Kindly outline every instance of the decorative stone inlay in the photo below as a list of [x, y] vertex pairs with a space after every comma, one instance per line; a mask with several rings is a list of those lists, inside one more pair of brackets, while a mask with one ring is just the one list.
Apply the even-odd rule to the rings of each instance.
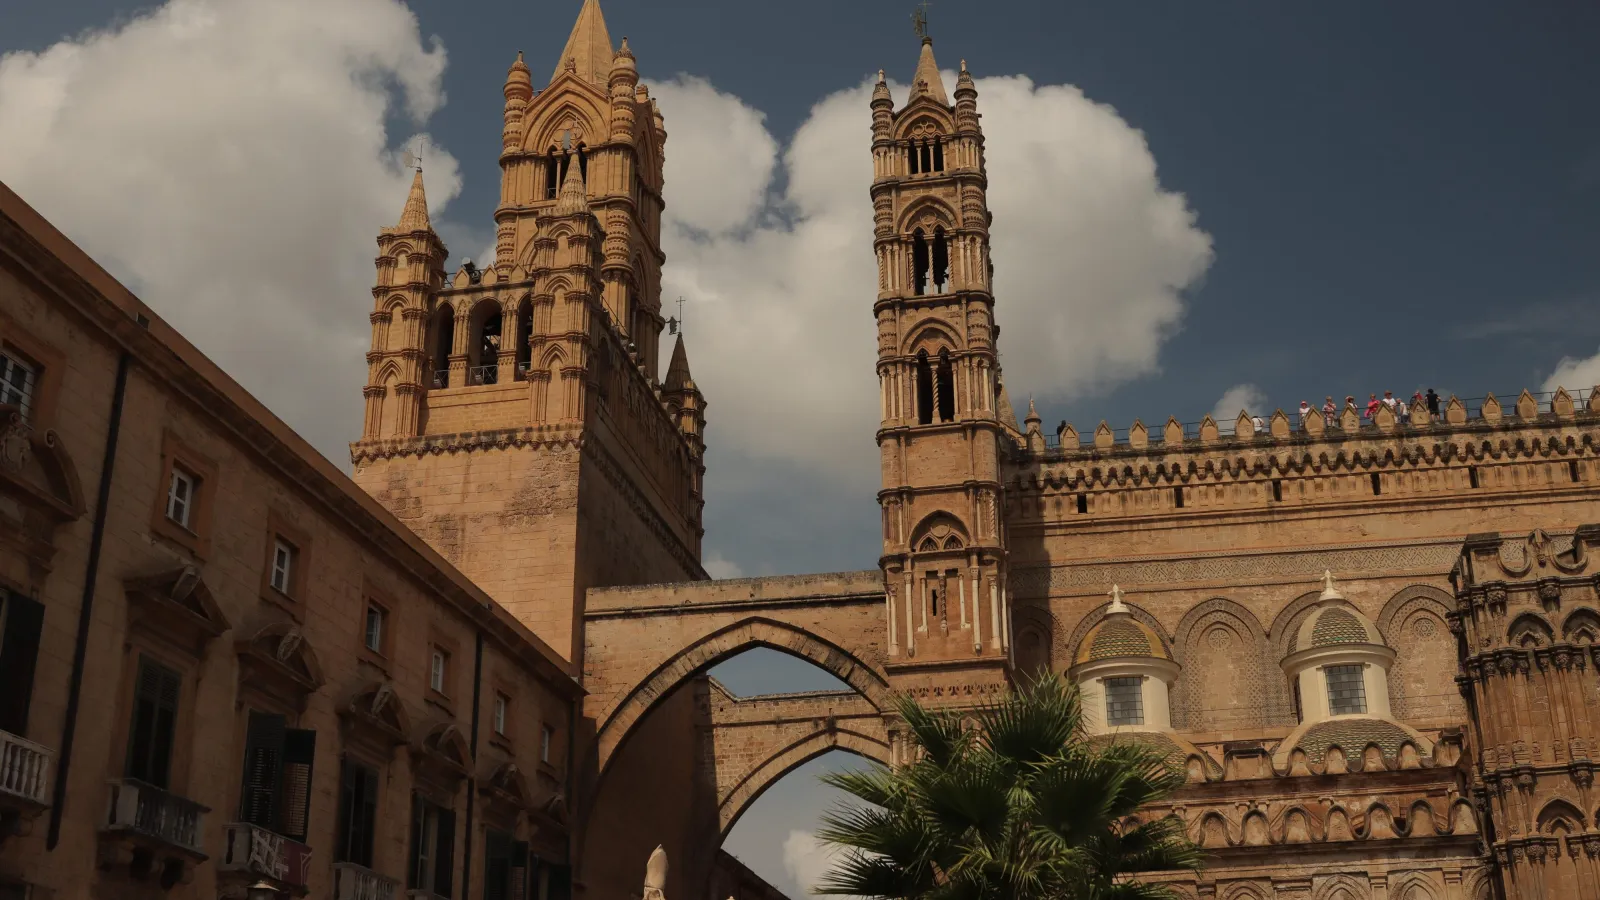
[[1092, 642], [1089, 657], [1094, 660], [1122, 656], [1151, 656], [1151, 648], [1149, 640], [1142, 630], [1131, 621], [1108, 621], [1099, 629]]
[[1318, 647], [1342, 643], [1364, 643], [1368, 640], [1366, 630], [1355, 616], [1343, 609], [1328, 609], [1321, 614], [1313, 628], [1311, 646]]
[[1310, 764], [1321, 765], [1328, 749], [1336, 744], [1343, 750], [1347, 759], [1357, 760], [1368, 744], [1377, 744], [1387, 761], [1392, 761], [1397, 755], [1402, 744], [1413, 740], [1407, 732], [1395, 724], [1377, 719], [1336, 719], [1312, 726], [1300, 738], [1298, 746], [1305, 751]]

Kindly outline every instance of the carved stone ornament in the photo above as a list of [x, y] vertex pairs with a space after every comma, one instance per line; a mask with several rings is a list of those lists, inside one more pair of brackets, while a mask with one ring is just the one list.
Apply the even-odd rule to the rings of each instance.
[[285, 633], [279, 642], [274, 655], [280, 663], [286, 663], [292, 658], [303, 643], [304, 639], [303, 635], [297, 627]]
[[4, 428], [0, 430], [0, 464], [13, 471], [20, 472], [28, 463], [31, 453], [33, 428], [18, 412], [9, 413]]

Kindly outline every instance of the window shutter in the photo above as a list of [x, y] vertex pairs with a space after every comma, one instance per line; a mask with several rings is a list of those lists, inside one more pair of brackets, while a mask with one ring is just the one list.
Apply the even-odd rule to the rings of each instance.
[[348, 760], [341, 760], [339, 790], [339, 799], [335, 854], [336, 861], [354, 862], [353, 825], [358, 807], [356, 794], [359, 775], [356, 765]]
[[0, 640], [0, 685], [7, 686], [0, 693], [0, 729], [25, 738], [44, 612], [43, 605], [23, 595], [10, 592], [5, 599], [4, 635]]
[[549, 869], [549, 896], [542, 900], [571, 900], [572, 895], [571, 886], [570, 867], [563, 865], [551, 865]]
[[420, 796], [413, 791], [411, 799], [411, 832], [407, 872], [407, 888], [411, 890], [425, 889], [423, 884], [426, 874], [423, 864], [429, 854], [424, 845], [426, 838], [426, 805]]
[[454, 873], [453, 868], [453, 852], [456, 834], [455, 815], [453, 809], [439, 809], [436, 840], [434, 892], [441, 897], [448, 898], [453, 896]]
[[275, 829], [280, 775], [282, 769], [286, 722], [284, 716], [253, 711], [249, 713], [239, 816], [241, 820], [264, 828]]
[[528, 854], [529, 846], [526, 842], [516, 841], [511, 844], [510, 861], [509, 895], [512, 900], [528, 900]]
[[496, 831], [489, 831], [486, 836], [486, 852], [485, 879], [483, 900], [513, 900], [509, 894], [511, 841], [507, 835]]
[[363, 778], [362, 801], [362, 825], [359, 863], [370, 868], [372, 863], [377, 814], [378, 784], [378, 774], [375, 769], [360, 767]]
[[141, 658], [134, 707], [134, 720], [130, 731], [129, 754], [126, 775], [163, 789], [168, 787], [180, 681], [179, 674], [146, 658]]
[[279, 791], [281, 802], [279, 810], [281, 833], [292, 840], [304, 842], [308, 831], [310, 798], [315, 754], [316, 734], [314, 730], [290, 729], [284, 735], [282, 772]]

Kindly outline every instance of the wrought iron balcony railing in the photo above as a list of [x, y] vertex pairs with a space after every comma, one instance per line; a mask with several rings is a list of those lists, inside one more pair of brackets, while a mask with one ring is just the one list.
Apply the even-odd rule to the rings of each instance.
[[481, 365], [472, 367], [467, 370], [467, 384], [472, 385], [492, 385], [497, 383], [499, 365]]
[[131, 778], [112, 781], [106, 829], [111, 832], [129, 832], [166, 843], [202, 857], [204, 817], [209, 808], [184, 797]]
[[271, 879], [287, 887], [300, 888], [308, 884], [310, 871], [311, 849], [305, 844], [295, 841], [253, 824], [236, 822], [225, 824], [224, 853], [218, 865], [219, 870], [247, 873], [252, 880], [261, 877]]
[[7, 732], [0, 731], [0, 800], [13, 799], [42, 807], [46, 805], [46, 789], [53, 752], [48, 748]]
[[362, 866], [347, 862], [338, 862], [333, 865], [334, 881], [333, 900], [399, 900], [400, 886], [398, 880], [380, 875]]

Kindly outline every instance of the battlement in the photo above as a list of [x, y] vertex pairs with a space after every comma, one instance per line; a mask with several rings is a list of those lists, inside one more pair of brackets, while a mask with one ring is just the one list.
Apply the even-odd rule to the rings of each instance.
[[1082, 518], [1188, 515], [1206, 511], [1251, 511], [1417, 499], [1438, 500], [1453, 494], [1504, 494], [1509, 497], [1536, 490], [1593, 489], [1600, 484], [1600, 388], [1580, 405], [1563, 389], [1543, 395], [1524, 390], [1509, 407], [1492, 395], [1468, 401], [1452, 396], [1435, 418], [1419, 405], [1403, 425], [1389, 408], [1380, 406], [1372, 420], [1364, 419], [1352, 404], [1340, 412], [1330, 426], [1320, 410], [1297, 423], [1279, 409], [1260, 430], [1243, 414], [1228, 433], [1209, 416], [1191, 427], [1170, 419], [1158, 435], [1138, 421], [1120, 434], [1103, 421], [1085, 447], [1071, 425], [1049, 442], [1031, 415], [1024, 444], [1005, 466], [1009, 521], [1015, 524], [1073, 521]]
[[1600, 386], [1595, 386], [1587, 399], [1575, 398], [1562, 387], [1552, 392], [1521, 391], [1509, 409], [1492, 393], [1465, 401], [1453, 395], [1441, 405], [1439, 415], [1431, 415], [1422, 402], [1410, 407], [1404, 421], [1391, 409], [1381, 406], [1372, 418], [1365, 418], [1362, 408], [1349, 403], [1329, 421], [1318, 407], [1303, 422], [1295, 423], [1296, 415], [1279, 409], [1264, 420], [1266, 428], [1257, 428], [1251, 416], [1242, 411], [1236, 420], [1218, 423], [1210, 414], [1199, 421], [1185, 423], [1172, 416], [1157, 430], [1137, 419], [1128, 428], [1113, 428], [1105, 419], [1092, 431], [1084, 435], [1068, 422], [1053, 434], [1043, 432], [1037, 419], [1029, 419], [1024, 454], [1049, 459], [1073, 457], [1081, 453], [1095, 455], [1190, 449], [1196, 446], [1258, 446], [1265, 442], [1276, 443], [1338, 442], [1366, 438], [1386, 439], [1392, 435], [1426, 434], [1475, 426], [1497, 429], [1581, 418], [1584, 414], [1600, 412]]

